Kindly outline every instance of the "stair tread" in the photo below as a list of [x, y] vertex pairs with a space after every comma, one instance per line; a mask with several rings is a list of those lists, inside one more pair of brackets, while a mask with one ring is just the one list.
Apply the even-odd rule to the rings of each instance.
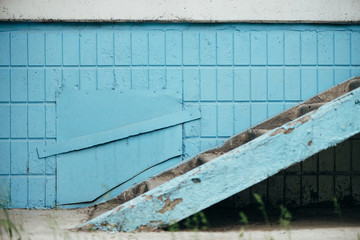
[[327, 103], [325, 102], [318, 102], [316, 103], [308, 103], [300, 104], [299, 106], [298, 113], [298, 117], [299, 117], [309, 112], [313, 111], [317, 109], [323, 105]]
[[355, 90], [355, 89], [360, 87], [360, 79], [354, 79], [350, 81], [349, 86], [349, 91]]

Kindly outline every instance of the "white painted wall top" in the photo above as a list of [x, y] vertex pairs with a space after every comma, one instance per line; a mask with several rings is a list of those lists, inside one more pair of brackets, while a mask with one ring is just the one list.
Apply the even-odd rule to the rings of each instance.
[[5, 21], [97, 21], [123, 22], [152, 21], [177, 22], [311, 22], [327, 23], [336, 22], [351, 23], [356, 22], [360, 22], [360, 0], [76, 0], [0, 0], [0, 20]]

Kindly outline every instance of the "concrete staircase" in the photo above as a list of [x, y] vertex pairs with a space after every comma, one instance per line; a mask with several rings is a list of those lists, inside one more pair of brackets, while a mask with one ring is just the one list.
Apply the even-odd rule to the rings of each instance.
[[127, 190], [117, 197], [96, 207], [91, 220], [78, 227], [85, 228], [107, 230], [128, 231], [160, 228], [181, 220], [261, 181], [294, 164], [303, 160], [360, 132], [360, 77], [356, 77], [334, 87], [245, 131], [230, 138], [220, 147], [202, 153], [182, 163]]

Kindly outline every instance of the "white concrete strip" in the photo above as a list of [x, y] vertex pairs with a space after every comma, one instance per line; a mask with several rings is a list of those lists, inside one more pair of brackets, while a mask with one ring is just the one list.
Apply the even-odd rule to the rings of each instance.
[[[215, 231], [211, 230], [204, 232], [191, 231], [171, 232], [143, 232], [131, 233], [115, 232], [111, 233], [99, 231], [95, 232], [76, 231], [70, 230], [79, 223], [83, 222], [87, 219], [90, 209], [86, 208], [85, 209], [67, 210], [27, 210], [13, 209], [8, 211], [11, 220], [17, 227], [22, 229], [19, 234], [23, 239], [50, 240], [56, 239], [81, 240], [112, 240], [116, 239], [127, 240], [143, 239], [150, 240], [182, 240], [187, 239], [210, 240], [262, 240], [271, 238], [277, 240], [286, 240], [290, 239], [295, 240], [322, 239], [330, 240], [347, 239], [358, 239], [360, 232], [360, 228], [357, 221], [352, 218], [357, 212], [343, 211], [344, 223], [340, 225], [339, 220], [335, 214], [331, 215], [311, 215], [311, 221], [307, 215], [302, 215], [296, 214], [296, 221], [292, 221], [290, 235], [275, 222], [271, 226], [270, 232], [264, 222], [250, 222], [249, 228], [245, 228], [243, 237], [239, 237], [243, 225], [238, 221]], [[226, 214], [217, 217], [226, 220]], [[3, 234], [4, 239], [7, 239], [8, 235]], [[15, 233], [15, 239], [18, 235]], [[231, 230], [226, 230], [230, 227]]]
[[111, 21], [118, 22], [141, 21], [191, 22], [296, 22], [335, 23], [360, 22], [360, 0], [354, 0], [247, 0], [180, 0], [89, 0], [80, 0], [76, 1], [72, 0], [0, 0], [0, 20], [5, 21], [23, 21], [27, 20], [34, 21]]

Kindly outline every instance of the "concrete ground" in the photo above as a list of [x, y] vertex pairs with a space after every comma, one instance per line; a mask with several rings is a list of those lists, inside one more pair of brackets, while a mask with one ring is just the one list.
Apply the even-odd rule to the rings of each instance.
[[[341, 218], [330, 210], [326, 209], [306, 210], [293, 213], [293, 218], [290, 224], [291, 231], [285, 231], [278, 223], [278, 217], [269, 215], [269, 225], [265, 224], [260, 214], [248, 212], [248, 216], [252, 216], [249, 220], [249, 224], [245, 229], [245, 231], [241, 231], [242, 224], [239, 223], [238, 214], [233, 210], [225, 211], [217, 209], [205, 212], [211, 225], [207, 231], [199, 231], [183, 230], [175, 232], [164, 231], [152, 232], [121, 233], [113, 232], [80, 232], [73, 229], [77, 225], [87, 220], [90, 209], [86, 208], [85, 209], [67, 210], [35, 210], [13, 209], [8, 211], [11, 221], [15, 223], [20, 232], [21, 239], [43, 240], [82, 239], [86, 240], [105, 239], [127, 239], [131, 240], [140, 239], [152, 240], [183, 239], [192, 239], [196, 240], [207, 239], [213, 240], [218, 239], [224, 240], [239, 239], [273, 239], [275, 240], [286, 239], [351, 239], [360, 240], [360, 213], [359, 209], [355, 209], [343, 210]], [[0, 239], [11, 239], [4, 233], [3, 229], [0, 229]], [[6, 217], [4, 212], [1, 212], [0, 219], [4, 219]]]

